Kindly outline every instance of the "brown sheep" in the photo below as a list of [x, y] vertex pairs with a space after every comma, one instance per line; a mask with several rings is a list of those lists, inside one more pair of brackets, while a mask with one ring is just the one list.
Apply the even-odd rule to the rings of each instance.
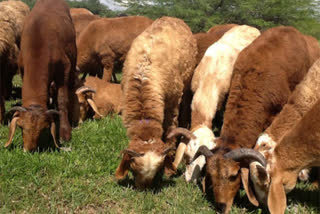
[[248, 187], [248, 164], [244, 163], [245, 158], [254, 159], [261, 153], [255, 152], [257, 155], [235, 153], [231, 151], [240, 148], [253, 148], [260, 133], [271, 124], [272, 118], [281, 111], [283, 105], [286, 104], [289, 96], [297, 84], [301, 81], [313, 62], [308, 50], [304, 35], [292, 27], [284, 27], [282, 26], [269, 29], [261, 34], [255, 41], [240, 53], [234, 67], [233, 75], [228, 99], [224, 116], [224, 121], [220, 136], [216, 141], [217, 145], [212, 156], [207, 157], [207, 175], [206, 179], [212, 180], [214, 196], [217, 206], [223, 213], [229, 213], [234, 197], [240, 186], [240, 179], [242, 179], [248, 198], [254, 205], [258, 205], [258, 202]]
[[87, 27], [90, 22], [95, 20], [100, 18], [98, 17], [100, 16], [95, 15], [88, 10], [84, 8], [72, 8], [71, 7], [70, 12], [75, 29], [76, 34], [76, 38], [78, 38], [81, 32]]
[[320, 167], [320, 143], [319, 139], [320, 133], [320, 102], [318, 101], [293, 128], [293, 129], [284, 136], [279, 144], [275, 147], [274, 151], [270, 154], [268, 162], [267, 171], [271, 178], [271, 182], [268, 197], [268, 206], [270, 213], [275, 214], [284, 213], [286, 208], [286, 193], [292, 190], [295, 186], [299, 172], [303, 169], [314, 166]]
[[269, 210], [271, 214], [280, 214], [285, 213], [286, 207], [286, 193], [290, 192], [296, 185], [298, 175], [301, 170], [308, 167], [320, 166], [320, 143], [319, 139], [320, 133], [320, 99], [305, 113], [302, 118], [295, 123], [292, 129], [284, 134], [279, 143], [272, 149], [266, 153], [267, 166], [258, 167], [262, 179], [267, 179], [266, 178], [270, 179], [270, 187], [268, 184], [267, 195], [267, 202]]
[[27, 15], [30, 11], [29, 7], [24, 3], [20, 1], [4, 1], [0, 3], [0, 26], [1, 24], [0, 33], [0, 123], [4, 122], [4, 118], [5, 110], [4, 103], [5, 97], [10, 96], [12, 88], [12, 79], [18, 68], [18, 64], [19, 46], [22, 29], [24, 20]]
[[[78, 55], [77, 64], [81, 72], [88, 73], [91, 75], [98, 75], [101, 79], [102, 75], [105, 80], [110, 81], [115, 61], [116, 62], [123, 62], [130, 47], [133, 40], [150, 25], [152, 24], [152, 20], [146, 17], [140, 16], [132, 16], [128, 17], [108, 18], [102, 18], [91, 22], [83, 31], [77, 40]], [[114, 75], [114, 79], [116, 80]]]
[[84, 83], [84, 86], [80, 87], [76, 92], [80, 106], [80, 110], [79, 121], [81, 124], [87, 116], [89, 110], [91, 107], [95, 114], [94, 118], [104, 117], [111, 113], [115, 113], [117, 114], [121, 112], [120, 105], [122, 96], [122, 92], [120, 84], [110, 83], [96, 77], [91, 77], [87, 77]]
[[166, 137], [167, 132], [176, 127], [178, 122], [179, 106], [183, 92], [190, 87], [197, 52], [196, 41], [193, 36], [189, 27], [180, 19], [169, 17], [162, 17], [156, 21], [134, 40], [124, 65], [122, 85], [123, 93], [123, 98], [122, 117], [130, 141], [127, 149], [123, 150], [123, 158], [116, 171], [116, 178], [121, 179], [125, 178], [129, 169], [134, 173], [136, 186], [139, 188], [149, 187], [156, 173], [164, 167], [166, 173], [172, 170], [172, 155], [167, 155], [171, 150], [175, 150], [175, 141], [164, 143], [163, 139]]
[[[6, 147], [10, 145], [17, 125], [22, 128], [24, 149], [28, 151], [33, 151], [38, 147], [38, 143], [41, 133], [49, 127], [55, 144], [58, 148], [55, 129], [56, 125], [53, 115], [55, 114], [60, 116], [60, 128], [59, 132], [60, 136], [63, 140], [69, 140], [71, 137], [71, 128], [68, 120], [69, 114], [69, 100], [72, 95], [73, 87], [73, 83], [76, 66], [76, 49], [75, 34], [68, 6], [64, 0], [41, 0], [36, 2], [35, 6], [27, 17], [25, 21], [21, 38], [21, 50], [19, 58], [19, 66], [23, 74], [22, 95], [22, 107], [18, 107], [11, 109], [16, 111], [11, 122], [10, 127], [9, 139], [5, 146]], [[52, 82], [55, 83], [57, 90], [57, 103], [59, 111], [46, 109], [49, 102], [49, 90]]]
[[[303, 80], [296, 88], [289, 98], [288, 103], [284, 106], [282, 110], [273, 121], [272, 123], [264, 132], [258, 139], [256, 144], [255, 149], [261, 153], [266, 157], [268, 153], [272, 152], [277, 144], [281, 141], [284, 136], [293, 129], [293, 128], [315, 104], [320, 98], [319, 89], [320, 91], [320, 59], [318, 59], [313, 65]], [[258, 163], [254, 162], [250, 164], [250, 176], [255, 188], [256, 195], [260, 201], [266, 203], [267, 198], [268, 177], [263, 177], [267, 180], [262, 179], [260, 180], [259, 172], [257, 168]], [[303, 170], [301, 174], [307, 173]]]

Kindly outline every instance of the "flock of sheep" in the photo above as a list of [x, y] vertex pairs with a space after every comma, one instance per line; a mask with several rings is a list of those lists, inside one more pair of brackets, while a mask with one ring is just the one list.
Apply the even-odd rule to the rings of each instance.
[[[214, 26], [206, 33], [193, 34], [188, 26], [179, 18], [163, 17], [153, 21], [148, 18], [139, 16], [111, 18], [101, 18], [84, 9], [69, 9], [64, 0], [38, 0], [31, 12], [22, 1], [5, 1], [0, 3], [0, 123], [5, 121], [4, 99], [10, 97], [13, 77], [19, 68], [23, 81], [22, 88], [22, 106], [13, 107], [8, 140], [5, 147], [11, 144], [16, 127], [22, 127], [24, 150], [32, 151], [37, 149], [40, 135], [45, 129], [49, 129], [56, 147], [60, 147], [59, 138], [67, 142], [71, 137], [71, 126], [83, 122], [87, 117], [101, 118], [112, 112], [120, 113], [129, 138], [128, 147], [122, 151], [123, 156], [115, 173], [117, 180], [124, 179], [130, 171], [134, 174], [136, 188], [150, 188], [156, 174], [163, 171], [168, 175], [174, 175], [183, 158], [186, 163], [185, 179], [188, 183], [202, 180], [203, 191], [213, 191], [217, 210], [222, 213], [228, 213], [241, 182], [251, 203], [258, 207], [260, 202], [266, 204], [272, 214], [284, 213], [286, 208], [286, 193], [294, 188], [298, 177], [307, 177], [309, 167], [320, 166], [320, 96], [318, 92], [320, 84], [320, 48], [317, 39], [301, 33], [293, 27], [280, 26], [261, 32], [252, 26], [231, 24]], [[214, 136], [212, 122], [218, 110], [222, 108], [226, 102], [222, 129], [219, 137]], [[112, 70], [123, 63], [121, 86]]]

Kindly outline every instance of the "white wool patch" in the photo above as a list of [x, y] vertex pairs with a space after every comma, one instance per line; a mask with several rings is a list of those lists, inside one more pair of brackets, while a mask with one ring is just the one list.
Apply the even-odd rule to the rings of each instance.
[[304, 169], [299, 172], [299, 177], [298, 175], [299, 179], [299, 180], [303, 181], [307, 181], [309, 178], [309, 174], [310, 170], [308, 169]]
[[259, 151], [265, 157], [266, 157], [266, 153], [273, 153], [274, 149], [276, 145], [276, 143], [268, 134], [264, 133], [258, 139], [255, 148], [255, 150]]
[[[216, 145], [214, 142], [215, 137], [211, 129], [210, 129], [206, 126], [201, 126], [200, 128], [196, 129], [193, 133], [196, 137], [196, 139], [194, 139], [190, 140], [186, 148], [185, 155], [187, 155], [190, 159], [191, 160], [193, 159], [200, 146], [204, 145], [208, 147], [211, 151]], [[185, 178], [187, 182], [193, 181], [195, 182], [200, 176], [201, 171], [204, 166], [206, 162], [205, 157], [202, 155], [195, 160], [190, 164], [186, 166]]]
[[265, 133], [261, 135], [258, 139], [256, 145], [260, 146], [265, 142], [269, 142], [273, 141], [272, 138], [267, 134]]
[[186, 166], [185, 179], [188, 182], [193, 181], [191, 182], [196, 182], [197, 180], [200, 176], [201, 171], [206, 163], [206, 160], [204, 155], [201, 155], [189, 165]]
[[197, 85], [192, 104], [192, 111], [196, 110], [206, 117], [206, 121], [211, 121], [224, 99], [229, 90], [234, 64], [240, 52], [251, 43], [254, 39], [260, 35], [260, 31], [255, 28], [244, 25], [233, 27], [233, 28], [224, 34], [222, 38], [208, 48], [194, 73], [193, 84]]
[[136, 158], [141, 160], [138, 161], [144, 164], [143, 165], [141, 172], [141, 173], [144, 177], [144, 179], [150, 179], [154, 177], [160, 164], [164, 159], [164, 157], [162, 156], [160, 156], [153, 152], [148, 152], [142, 157]]
[[210, 150], [214, 148], [216, 145], [214, 142], [215, 137], [211, 129], [210, 129], [206, 126], [201, 126], [200, 128], [196, 129], [193, 133], [196, 137], [196, 139], [194, 139], [190, 140], [187, 146], [185, 153], [191, 159], [192, 159], [199, 148], [199, 147], [203, 145], [207, 146]]

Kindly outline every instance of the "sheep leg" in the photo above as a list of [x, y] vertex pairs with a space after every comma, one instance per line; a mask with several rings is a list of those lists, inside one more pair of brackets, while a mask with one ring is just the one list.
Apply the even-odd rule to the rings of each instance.
[[[165, 138], [171, 131], [172, 130], [177, 127], [178, 123], [179, 107], [179, 103], [180, 105], [181, 98], [174, 97], [170, 100], [173, 102], [166, 102], [167, 104], [165, 110], [164, 126], [165, 134]], [[168, 162], [173, 163], [175, 158], [175, 152], [170, 152], [166, 157], [166, 158]], [[168, 144], [170, 148], [171, 147], [176, 147], [176, 142], [175, 138], [172, 138], [168, 140], [167, 139], [166, 144]], [[168, 176], [175, 174], [175, 172], [176, 168], [172, 170], [166, 167], [164, 173]], [[173, 164], [172, 167], [174, 168]]]
[[101, 54], [101, 63], [103, 66], [103, 78], [101, 79], [107, 80], [105, 81], [110, 82], [112, 79], [114, 63], [115, 59], [115, 55], [110, 48], [106, 48]]
[[[165, 132], [165, 136], [167, 136], [171, 131], [172, 130], [178, 126], [179, 107], [179, 105], [181, 101], [181, 97], [177, 99], [176, 97], [174, 98], [173, 98], [171, 103], [166, 107], [165, 111], [164, 128]], [[167, 139], [167, 143], [171, 145], [171, 146], [175, 146], [175, 142], [176, 142], [175, 138], [173, 138], [168, 140]]]
[[180, 112], [178, 120], [179, 122], [179, 127], [189, 128], [187, 127], [190, 126], [191, 122], [191, 107], [192, 99], [193, 95], [191, 90], [189, 89], [190, 90], [185, 90], [184, 94], [183, 92], [182, 100], [180, 106]]
[[65, 70], [63, 80], [57, 80], [58, 96], [57, 94], [58, 107], [60, 115], [60, 125], [59, 132], [60, 138], [64, 141], [69, 141], [71, 138], [71, 128], [70, 124], [68, 120], [68, 114], [69, 94], [69, 90], [68, 85], [70, 77], [71, 67], [70, 63], [65, 63], [67, 64], [63, 65], [64, 69], [63, 68], [64, 72]]

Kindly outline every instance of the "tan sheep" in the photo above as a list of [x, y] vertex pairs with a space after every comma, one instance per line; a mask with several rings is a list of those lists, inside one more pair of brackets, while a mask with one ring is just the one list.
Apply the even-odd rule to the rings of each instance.
[[70, 13], [75, 29], [76, 33], [76, 37], [78, 38], [82, 31], [87, 27], [90, 22], [95, 20], [100, 18], [98, 17], [100, 16], [95, 15], [90, 11], [84, 8], [72, 8], [70, 9]]
[[140, 16], [132, 16], [128, 17], [108, 18], [102, 18], [91, 22], [83, 31], [77, 40], [78, 56], [77, 61], [77, 65], [82, 72], [91, 74], [92, 75], [98, 75], [101, 79], [102, 75], [107, 82], [111, 80], [112, 73], [115, 62], [123, 62], [130, 47], [133, 40], [151, 24], [152, 20], [146, 17]]
[[72, 16], [81, 14], [85, 14], [94, 15], [91, 11], [85, 8], [70, 8], [70, 15]]
[[189, 88], [195, 63], [197, 51], [196, 42], [189, 27], [180, 19], [168, 17], [162, 17], [156, 21], [134, 40], [124, 65], [122, 85], [124, 98], [122, 112], [123, 121], [130, 141], [127, 149], [123, 150], [123, 158], [116, 171], [116, 179], [122, 179], [127, 176], [128, 170], [133, 171], [137, 187], [142, 188], [150, 186], [155, 175], [164, 166], [167, 174], [172, 168], [172, 155], [167, 155], [171, 150], [175, 150], [175, 142], [164, 142], [167, 131], [176, 127], [179, 110], [179, 106], [183, 92]]
[[94, 111], [94, 117], [95, 119], [99, 118], [104, 117], [111, 113], [115, 113], [117, 114], [121, 112], [120, 105], [122, 96], [122, 92], [120, 84], [116, 84], [105, 81], [96, 77], [91, 77], [87, 77], [82, 87], [79, 88], [76, 92], [80, 106], [80, 110], [79, 121], [81, 124], [87, 116], [88, 112], [90, 108]]
[[4, 107], [4, 100], [5, 96], [9, 96], [11, 92], [12, 86], [12, 79], [18, 68], [18, 64], [19, 46], [21, 34], [23, 26], [24, 19], [30, 11], [29, 7], [24, 3], [20, 1], [4, 1], [0, 3], [0, 26], [1, 24], [0, 33], [0, 123], [2, 123], [4, 119], [5, 108]]

